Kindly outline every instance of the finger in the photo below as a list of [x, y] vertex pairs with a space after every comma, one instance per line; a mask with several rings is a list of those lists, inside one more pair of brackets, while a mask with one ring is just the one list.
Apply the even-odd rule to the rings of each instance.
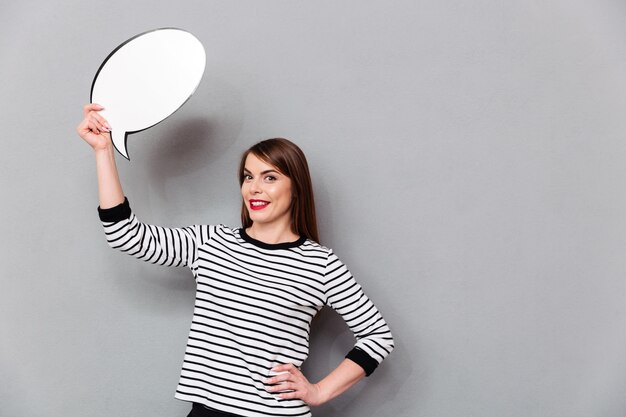
[[293, 382], [289, 381], [272, 387], [274, 391], [283, 392], [299, 391], [298, 390], [298, 384]]
[[301, 399], [301, 395], [297, 391], [293, 391], [291, 392], [286, 392], [280, 393], [274, 394], [281, 399]]
[[297, 371], [298, 369], [295, 365], [291, 363], [286, 363], [288, 364], [282, 364], [275, 367], [270, 370], [273, 372], [277, 372], [275, 373], [282, 372], [287, 372], [292, 373], [293, 371]]
[[278, 375], [272, 378], [275, 380], [271, 383], [276, 384], [281, 384], [281, 386], [287, 382], [293, 382], [295, 381], [295, 377], [291, 374], [290, 373], [286, 373], [284, 374]]
[[93, 119], [89, 119], [87, 122], [87, 125], [88, 129], [93, 131], [96, 130], [101, 130], [102, 126], [97, 120]]
[[90, 112], [90, 122], [94, 124], [99, 130], [106, 131], [110, 131], [111, 129], [106, 120], [96, 114], [92, 112], [91, 114]]
[[266, 391], [273, 394], [280, 394], [284, 393], [299, 392], [297, 384], [291, 383], [286, 383], [284, 384], [280, 384], [272, 386], [266, 387]]
[[84, 116], [87, 116], [89, 112], [94, 111], [99, 111], [104, 110], [104, 107], [96, 103], [91, 103], [83, 106], [83, 112]]
[[88, 125], [89, 123], [90, 122], [86, 119], [83, 119], [79, 124], [77, 127], [77, 130], [79, 133], [89, 129]]
[[100, 113], [95, 111], [91, 111], [86, 117], [97, 120], [102, 126], [106, 126], [110, 128], [110, 126], [107, 120]]
[[107, 131], [102, 127], [97, 124], [92, 122], [93, 121], [89, 121], [87, 125], [87, 130], [92, 132], [93, 133], [97, 134], [95, 135], [99, 135], [102, 133]]
[[274, 377], [266, 378], [263, 382], [264, 384], [269, 385], [274, 385], [279, 384], [283, 382], [283, 380], [279, 379], [279, 376], [272, 376]]

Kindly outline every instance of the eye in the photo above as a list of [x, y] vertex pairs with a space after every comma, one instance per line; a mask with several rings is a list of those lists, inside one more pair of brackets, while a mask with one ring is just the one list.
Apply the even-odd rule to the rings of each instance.
[[265, 177], [265, 180], [269, 182], [274, 182], [276, 179], [276, 177], [271, 175], [269, 175]]
[[252, 180], [252, 176], [248, 174], [244, 174], [243, 176], [243, 180], [245, 181], [249, 181]]

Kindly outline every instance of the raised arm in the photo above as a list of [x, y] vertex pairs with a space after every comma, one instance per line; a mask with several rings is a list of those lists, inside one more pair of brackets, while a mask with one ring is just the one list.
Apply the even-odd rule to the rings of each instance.
[[124, 196], [115, 161], [114, 150], [110, 134], [111, 128], [108, 123], [99, 113], [104, 108], [97, 104], [89, 104], [84, 106], [83, 111], [83, 119], [77, 128], [78, 135], [93, 148], [96, 159], [96, 163], [99, 194], [99, 204], [102, 209], [114, 207], [124, 202]]
[[168, 228], [141, 223], [132, 212], [123, 192], [115, 161], [115, 153], [110, 134], [111, 128], [106, 120], [98, 113], [105, 108], [97, 104], [84, 105], [84, 118], [78, 126], [77, 131], [81, 138], [92, 147], [96, 160], [99, 195], [99, 216], [103, 223], [105, 233], [109, 246], [148, 262], [169, 266], [187, 265], [196, 274], [195, 262], [198, 244], [209, 237], [209, 228], [205, 226], [197, 226], [182, 228]]

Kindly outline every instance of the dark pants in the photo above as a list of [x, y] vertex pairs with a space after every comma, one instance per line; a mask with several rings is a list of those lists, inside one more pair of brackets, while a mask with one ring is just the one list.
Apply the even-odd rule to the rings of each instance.
[[204, 405], [197, 403], [193, 403], [192, 409], [190, 413], [189, 413], [187, 417], [239, 417], [237, 415], [220, 411], [205, 407]]

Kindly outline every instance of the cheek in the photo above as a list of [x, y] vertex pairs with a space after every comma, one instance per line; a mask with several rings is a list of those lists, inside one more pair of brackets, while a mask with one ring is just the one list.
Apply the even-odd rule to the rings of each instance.
[[281, 202], [282, 203], [286, 205], [290, 205], [291, 201], [291, 192], [290, 188], [287, 188], [282, 187], [278, 188], [275, 188], [272, 190], [270, 195], [274, 195], [273, 196], [275, 200], [280, 200]]
[[292, 189], [291, 182], [289, 182], [286, 186], [281, 189], [282, 195], [285, 200], [286, 200], [287, 204], [291, 205], [292, 197]]

